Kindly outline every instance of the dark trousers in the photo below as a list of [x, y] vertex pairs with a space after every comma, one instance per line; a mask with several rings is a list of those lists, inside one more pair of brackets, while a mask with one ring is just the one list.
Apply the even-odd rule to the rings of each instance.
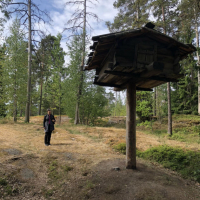
[[45, 132], [45, 134], [44, 143], [49, 145], [50, 143], [51, 138], [51, 134], [52, 132], [50, 130], [49, 132]]

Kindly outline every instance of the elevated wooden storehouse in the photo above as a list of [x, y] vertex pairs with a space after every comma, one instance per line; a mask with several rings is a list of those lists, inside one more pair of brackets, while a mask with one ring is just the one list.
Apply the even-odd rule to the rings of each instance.
[[146, 26], [139, 29], [136, 29], [119, 32], [96, 36], [92, 38], [94, 44], [89, 48], [93, 51], [89, 54], [89, 58], [85, 70], [89, 70], [96, 69], [96, 74], [94, 84], [105, 86], [114, 87], [116, 91], [127, 89], [127, 133], [126, 141], [127, 145], [127, 161], [126, 168], [136, 168], [136, 125], [135, 121], [136, 113], [136, 90], [151, 91], [153, 87], [158, 86], [167, 82], [177, 82], [179, 78], [183, 76], [180, 72], [181, 68], [179, 62], [183, 59], [187, 57], [187, 55], [192, 53], [197, 50], [192, 44], [184, 44], [158, 31], [154, 30], [154, 25], [149, 22]]

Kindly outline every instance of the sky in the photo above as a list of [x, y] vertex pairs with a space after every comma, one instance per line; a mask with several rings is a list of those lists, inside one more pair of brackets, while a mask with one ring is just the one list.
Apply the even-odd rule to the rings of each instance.
[[[47, 0], [35, 0], [35, 3], [41, 6], [41, 9], [45, 9], [49, 12], [52, 19], [51, 26], [47, 27], [48, 31], [53, 35], [57, 35], [57, 33], [61, 33], [63, 32], [63, 36], [62, 47], [67, 51], [66, 45], [67, 39], [67, 35], [71, 33], [62, 31], [66, 27], [66, 23], [71, 17], [77, 7], [67, 6], [65, 4], [67, 0], [49, 0], [47, 5]], [[106, 21], [113, 21], [114, 17], [117, 13], [117, 9], [114, 9], [113, 4], [115, 0], [99, 0], [99, 2], [95, 2], [95, 0], [91, 0], [96, 4], [94, 5], [88, 2], [89, 9], [88, 7], [88, 12], [92, 12], [96, 14], [97, 14], [100, 19], [100, 21], [98, 22], [90, 18], [89, 19], [90, 24], [93, 29], [91, 33], [91, 36], [99, 35], [109, 33], [109, 32], [105, 24]], [[74, 1], [76, 0], [71, 0]]]
[[[43, 26], [40, 25], [40, 28], [43, 29], [47, 30], [45, 34], [57, 35], [58, 33], [62, 33], [63, 37], [63, 39], [61, 43], [61, 45], [66, 52], [67, 50], [66, 44], [67, 40], [67, 37], [70, 33], [66, 31], [64, 33], [63, 30], [66, 26], [66, 23], [71, 17], [77, 7], [73, 6], [66, 6], [65, 4], [67, 0], [32, 0], [35, 4], [39, 6], [41, 10], [46, 10], [49, 14], [52, 20], [50, 25], [46, 24]], [[99, 23], [89, 17], [89, 21], [93, 29], [89, 36], [92, 36], [99, 35], [109, 33], [109, 32], [105, 24], [106, 21], [113, 21], [113, 20], [117, 13], [117, 9], [114, 9], [113, 4], [115, 0], [98, 0], [98, 2], [94, 1], [96, 0], [90, 0], [95, 3], [95, 5], [88, 3], [89, 9], [86, 11], [96, 13], [100, 19]], [[4, 33], [4, 37], [5, 37], [9, 35], [9, 27], [12, 23], [11, 19], [5, 26]], [[13, 15], [12, 19], [16, 18]], [[18, 0], [14, 1], [18, 2]], [[72, 0], [70, 1], [74, 1], [76, 0]], [[36, 26], [37, 28], [37, 23]]]

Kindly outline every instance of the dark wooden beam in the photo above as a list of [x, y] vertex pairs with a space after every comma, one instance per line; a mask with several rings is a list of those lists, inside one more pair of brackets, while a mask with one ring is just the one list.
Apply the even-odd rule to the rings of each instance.
[[[122, 88], [120, 85], [110, 83], [96, 82], [96, 77], [95, 80], [93, 84], [101, 86], [109, 87]], [[152, 89], [146, 88], [136, 87], [136, 90], [145, 91], [154, 91]]]
[[113, 71], [105, 70], [104, 73], [110, 74], [114, 75], [127, 77], [134, 78], [140, 78], [148, 80], [156, 80], [166, 82], [178, 82], [178, 80], [169, 78], [162, 77], [152, 76], [147, 78], [145, 77], [140, 77], [139, 75], [130, 73], [117, 71]]
[[136, 90], [143, 91], [153, 91], [153, 89], [147, 88], [136, 87]]
[[120, 87], [122, 86], [114, 84], [110, 83], [96, 82], [93, 83], [93, 84], [101, 86], [110, 87], [122, 88]]

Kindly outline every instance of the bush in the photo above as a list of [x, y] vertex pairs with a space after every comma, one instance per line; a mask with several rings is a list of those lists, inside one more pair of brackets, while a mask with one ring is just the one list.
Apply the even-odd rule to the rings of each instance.
[[173, 135], [169, 137], [169, 139], [174, 140], [183, 141], [181, 142], [185, 141], [183, 136], [180, 135], [180, 133], [178, 134], [179, 133], [175, 134], [177, 133], [173, 134]]
[[193, 112], [190, 110], [183, 110], [183, 114], [191, 114]]
[[198, 115], [198, 111], [193, 111], [192, 114], [194, 115]]
[[196, 181], [200, 182], [200, 168], [199, 170], [200, 162], [200, 152], [188, 151], [190, 150], [185, 151], [180, 148], [175, 148], [167, 146], [159, 146], [147, 150], [143, 152], [137, 152], [137, 155], [142, 158], [155, 161], [161, 164], [165, 167], [178, 172], [184, 177], [187, 178], [191, 178]]
[[116, 145], [115, 144], [114, 148], [117, 152], [118, 151], [123, 154], [126, 154], [126, 143], [120, 143]]

